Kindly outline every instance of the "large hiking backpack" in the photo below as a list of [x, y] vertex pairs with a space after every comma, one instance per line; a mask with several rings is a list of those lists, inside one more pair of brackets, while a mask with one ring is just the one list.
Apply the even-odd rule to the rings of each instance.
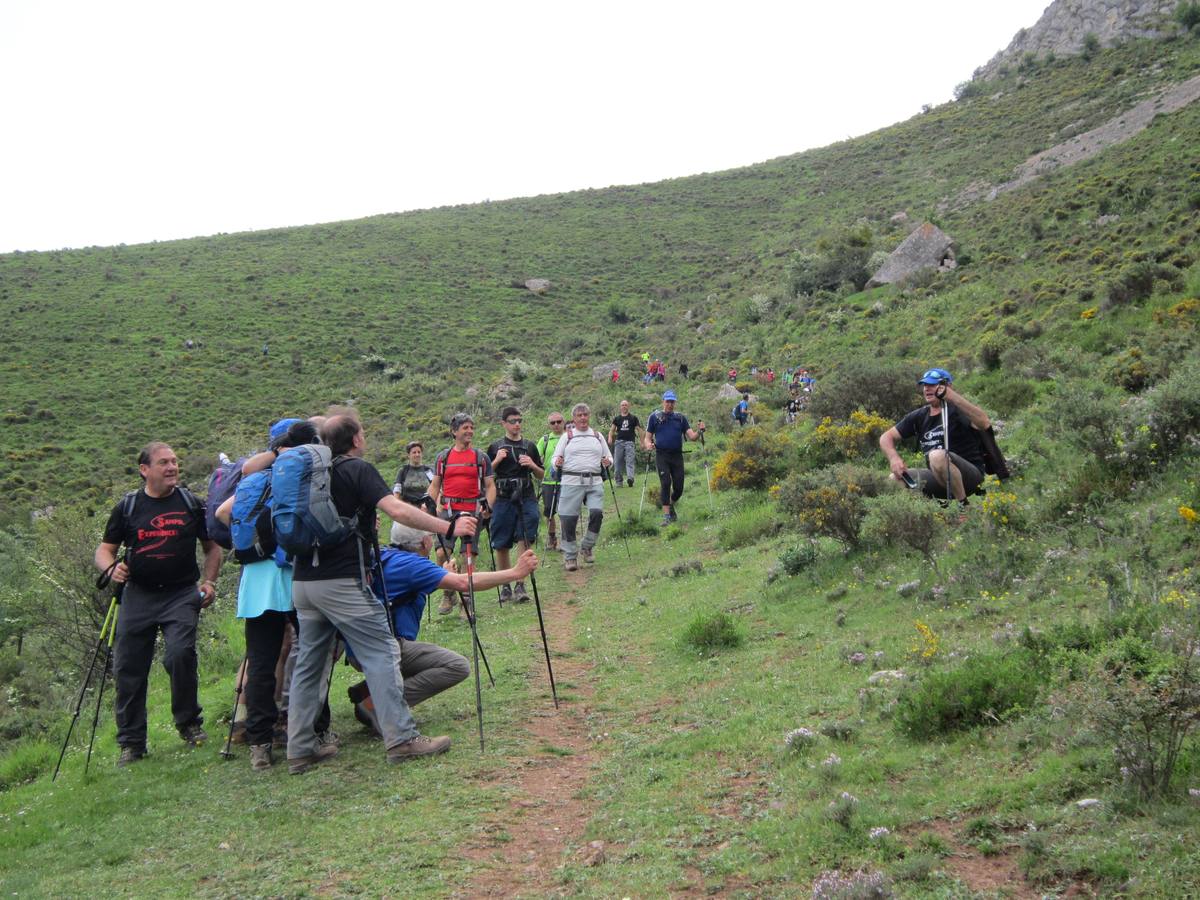
[[996, 475], [999, 480], [1003, 481], [1010, 477], [1010, 471], [997, 443], [994, 428], [990, 426], [979, 433], [985, 466], [985, 473]]
[[270, 519], [272, 492], [272, 469], [266, 469], [241, 479], [234, 493], [230, 529], [235, 560], [244, 565], [270, 558], [275, 552], [277, 544]]
[[272, 503], [271, 521], [277, 543], [290, 555], [312, 555], [314, 566], [318, 564], [319, 548], [336, 546], [355, 534], [358, 522], [357, 515], [347, 518], [340, 515], [331, 497], [331, 480], [334, 467], [343, 457], [334, 458], [326, 445], [307, 444], [283, 452], [275, 462], [271, 481]]
[[242, 475], [242, 468], [245, 458], [234, 461], [223, 460], [209, 476], [207, 483], [206, 510], [205, 517], [206, 528], [209, 538], [225, 549], [232, 549], [232, 537], [229, 527], [215, 517], [216, 511], [229, 497], [233, 496]]

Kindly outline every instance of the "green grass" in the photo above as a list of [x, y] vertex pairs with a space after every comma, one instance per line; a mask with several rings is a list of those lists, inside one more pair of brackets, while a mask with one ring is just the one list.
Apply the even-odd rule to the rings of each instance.
[[[480, 626], [499, 684], [485, 691], [489, 748], [476, 752], [473, 692], [465, 685], [417, 710], [423, 729], [455, 737], [450, 756], [391, 770], [350, 718], [342, 668], [334, 678], [335, 727], [348, 737], [339, 759], [302, 778], [252, 775], [244, 757], [227, 764], [215, 755], [242, 641], [228, 607], [234, 572], [222, 576], [222, 604], [202, 620], [202, 691], [212, 742], [187, 752], [170, 730], [162, 674], [153, 675], [151, 759], [117, 772], [111, 721], [103, 720], [91, 776], [83, 778], [80, 729], [60, 781], [49, 783], [77, 672], [37, 627], [89, 583], [89, 555], [108, 507], [134, 482], [132, 458], [148, 439], [171, 440], [196, 484], [217, 454], [259, 447], [272, 418], [352, 402], [365, 418], [369, 457], [390, 478], [410, 437], [438, 447], [451, 411], [473, 410], [483, 445], [499, 434], [492, 389], [507, 379], [535, 438], [547, 413], [586, 400], [602, 423], [626, 397], [643, 419], [662, 391], [635, 380], [643, 349], [712, 380], [674, 381], [683, 413], [710, 423], [708, 447], [691, 452], [679, 524], [659, 529], [655, 478], [619, 492], [624, 529], [610, 506], [596, 566], [573, 596], [554, 558], [538, 579], [544, 601], [575, 612], [573, 632], [550, 635], [557, 658], [587, 663], [559, 685], [563, 702], [583, 716], [590, 759], [579, 843], [605, 841], [606, 863], [587, 867], [568, 845], [552, 874], [560, 891], [588, 898], [714, 892], [760, 897], [802, 895], [823, 868], [883, 868], [909, 896], [965, 896], [951, 865], [966, 849], [1017, 858], [1038, 891], [1065, 891], [1073, 884], [1155, 898], [1200, 881], [1199, 808], [1185, 800], [1200, 775], [1200, 746], [1186, 744], [1171, 796], [1149, 805], [1130, 798], [1102, 738], [1080, 723], [1055, 719], [1055, 691], [1122, 612], [1184, 615], [1200, 597], [1194, 562], [1198, 533], [1179, 508], [1200, 508], [1195, 448], [1177, 434], [1154, 451], [1121, 433], [1146, 463], [1101, 459], [1063, 425], [1098, 418], [1103, 440], [1158, 402], [1153, 392], [1197, 352], [1200, 214], [1195, 204], [1200, 103], [1161, 119], [1133, 140], [987, 203], [941, 206], [974, 181], [1002, 182], [1030, 154], [1111, 118], [1150, 90], [1200, 70], [1200, 41], [1140, 42], [1057, 63], [857, 140], [724, 173], [643, 185], [191, 241], [0, 257], [0, 375], [8, 389], [0, 413], [0, 520], [14, 528], [1, 559], [0, 890], [29, 895], [448, 895], [485, 885], [499, 863], [488, 853], [520, 836], [512, 777], [531, 765], [573, 762], [572, 748], [524, 730], [550, 708], [534, 617], [526, 606], [484, 611]], [[804, 540], [768, 492], [706, 492], [705, 477], [730, 440], [729, 401], [715, 399], [726, 366], [808, 364], [823, 379], [866, 358], [916, 373], [932, 363], [951, 367], [960, 390], [1002, 421], [1000, 439], [1018, 477], [973, 502], [967, 521], [936, 532], [928, 560], [900, 543], [849, 549], [826, 536], [789, 569], [779, 558]], [[908, 288], [789, 296], [788, 259], [865, 219], [873, 249], [890, 250], [905, 234], [888, 220], [897, 211], [934, 220], [960, 243], [956, 272]], [[1005, 715], [995, 709], [931, 740], [912, 741], [896, 730], [897, 697], [954, 679], [977, 659], [1009, 659], [1026, 627], [1049, 680]], [[1108, 284], [1142, 262], [1180, 270], [1182, 289], [1157, 283], [1142, 302], [1106, 305]], [[744, 642], [713, 654], [680, 651], [690, 622], [727, 621]], [[788, 470], [814, 469], [813, 422], [805, 416], [792, 433]], [[439, 618], [423, 636], [465, 652], [467, 629]], [[767, 434], [782, 419], [782, 389], [757, 388]], [[844, 790], [860, 800], [848, 828], [832, 822], [824, 810]], [[801, 725], [823, 735], [806, 755], [787, 752], [783, 736]], [[624, 371], [619, 386], [590, 379], [590, 366], [616, 358]], [[857, 406], [853, 390], [827, 397], [837, 427]], [[541, 299], [510, 284], [538, 274], [556, 285]], [[905, 682], [868, 682], [873, 669], [904, 669]], [[27, 511], [60, 507], [29, 536]], [[462, 847], [485, 847], [482, 862], [465, 861]], [[1080, 797], [1102, 798], [1097, 812], [1076, 809]], [[867, 837], [874, 826], [892, 829], [886, 843]], [[1081, 385], [1107, 398], [1080, 404]], [[882, 473], [880, 457], [855, 460]]]

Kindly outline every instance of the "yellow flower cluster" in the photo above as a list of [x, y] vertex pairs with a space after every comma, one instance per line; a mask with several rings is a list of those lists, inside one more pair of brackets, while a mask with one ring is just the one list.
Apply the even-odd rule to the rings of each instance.
[[1179, 514], [1189, 525], [1193, 525], [1196, 523], [1198, 516], [1197, 512], [1192, 508], [1182, 504], [1178, 509]]
[[879, 437], [892, 426], [892, 422], [876, 414], [856, 409], [851, 415], [848, 423], [835, 425], [830, 417], [824, 417], [816, 429], [813, 438], [814, 442], [819, 446], [835, 450], [841, 455], [850, 459], [857, 459], [876, 452]]
[[1080, 318], [1084, 320], [1089, 320], [1093, 318], [1098, 314], [1098, 307], [1091, 307], [1081, 311]]
[[1016, 494], [1011, 492], [993, 489], [988, 491], [981, 503], [981, 507], [985, 515], [998, 526], [1008, 528], [1016, 527], [1020, 523], [1021, 515], [1020, 505]]
[[923, 660], [930, 660], [939, 653], [940, 639], [929, 625], [919, 620], [915, 620], [915, 627], [920, 638], [910, 646], [910, 652]]

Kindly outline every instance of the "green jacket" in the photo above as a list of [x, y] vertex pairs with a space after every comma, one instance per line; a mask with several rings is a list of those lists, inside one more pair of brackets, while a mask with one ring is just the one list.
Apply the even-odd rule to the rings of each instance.
[[555, 485], [559, 483], [557, 478], [551, 478], [551, 473], [553, 469], [553, 464], [549, 455], [557, 445], [560, 437], [551, 432], [544, 435], [536, 442], [536, 447], [544, 465], [545, 475], [542, 481], [542, 485]]

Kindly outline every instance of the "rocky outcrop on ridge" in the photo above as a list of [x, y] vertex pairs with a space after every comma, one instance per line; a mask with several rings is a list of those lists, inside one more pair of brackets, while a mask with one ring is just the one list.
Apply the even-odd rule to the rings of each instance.
[[920, 272], [927, 270], [948, 270], [956, 267], [952, 238], [932, 223], [926, 222], [910, 234], [891, 254], [886, 261], [867, 283], [868, 289], [886, 284], [900, 283]]
[[1075, 55], [1083, 51], [1087, 35], [1093, 34], [1104, 47], [1130, 38], [1163, 36], [1176, 26], [1169, 20], [1179, 0], [1055, 0], [1046, 9], [1036, 24], [1029, 28], [1020, 30], [1008, 46], [975, 72], [975, 78], [991, 79], [1004, 69], [1014, 67], [1028, 54], [1043, 58], [1051, 54], [1062, 56]]

